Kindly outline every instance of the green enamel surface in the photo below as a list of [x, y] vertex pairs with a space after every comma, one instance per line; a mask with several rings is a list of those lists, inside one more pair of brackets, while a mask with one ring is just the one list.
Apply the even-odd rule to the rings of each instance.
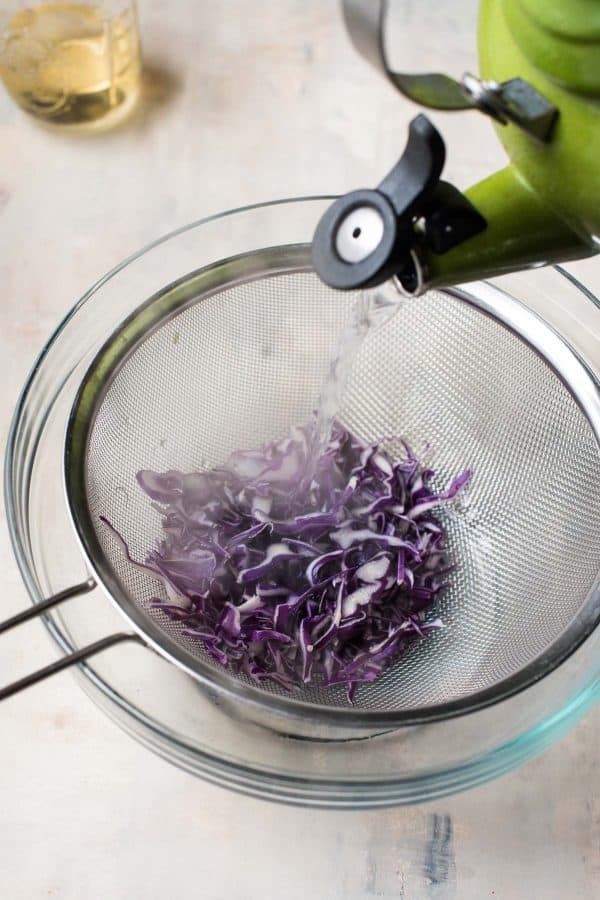
[[597, 94], [600, 90], [600, 2], [594, 0], [503, 0], [504, 14], [513, 39], [532, 63], [550, 77], [569, 89]]
[[[595, 254], [600, 248], [600, 85], [596, 96], [581, 93], [578, 78], [581, 73], [576, 63], [572, 64], [570, 83], [572, 90], [538, 65], [544, 53], [551, 55], [557, 41], [575, 50], [594, 51], [596, 61], [593, 76], [600, 78], [600, 45], [594, 37], [600, 27], [600, 0], [561, 0], [480, 0], [479, 49], [481, 75], [502, 82], [518, 76], [526, 79], [561, 110], [551, 141], [543, 145], [513, 125], [495, 126], [511, 162], [510, 167], [494, 174], [465, 192], [488, 220], [487, 230], [441, 257], [430, 254], [426, 260], [431, 285], [450, 284], [526, 267], [538, 263], [553, 263]], [[516, 39], [511, 27], [514, 11], [527, 18], [531, 28]], [[590, 10], [589, 30], [582, 29], [581, 14]]]
[[[600, 0], [542, 0], [518, 0], [519, 4], [539, 26], [554, 34], [586, 43], [597, 43], [600, 38]], [[506, 6], [507, 0], [504, 0]]]
[[553, 212], [511, 165], [472, 187], [466, 192], [476, 207], [486, 218], [488, 226], [483, 232], [443, 255], [430, 254], [426, 261], [428, 273], [427, 282], [430, 286], [441, 286], [485, 278], [529, 267], [536, 262], [552, 262], [583, 257], [593, 252], [565, 222], [555, 216]]

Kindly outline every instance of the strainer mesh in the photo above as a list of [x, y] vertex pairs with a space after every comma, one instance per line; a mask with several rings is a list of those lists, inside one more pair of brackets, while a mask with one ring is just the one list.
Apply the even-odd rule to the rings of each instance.
[[[475, 471], [468, 502], [445, 513], [451, 551], [459, 566], [438, 607], [446, 627], [414, 645], [382, 679], [357, 691], [353, 708], [398, 712], [448, 702], [493, 686], [531, 662], [563, 633], [589, 595], [597, 574], [600, 555], [600, 486], [597, 443], [586, 417], [548, 364], [510, 331], [458, 298], [431, 292], [424, 297], [404, 303], [388, 324], [369, 335], [362, 346], [345, 396], [342, 419], [357, 435], [370, 441], [394, 435], [407, 438], [418, 451], [428, 442], [440, 486], [467, 465]], [[98, 519], [105, 515], [125, 538], [134, 557], [142, 560], [160, 536], [160, 518], [137, 486], [134, 475], [140, 468], [193, 470], [211, 468], [235, 450], [254, 447], [283, 434], [291, 424], [306, 421], [314, 409], [341, 326], [348, 320], [354, 297], [329, 290], [311, 273], [291, 273], [247, 282], [197, 301], [156, 329], [133, 350], [108, 384], [91, 430], [86, 465], [86, 488], [90, 515], [102, 550], [123, 588], [173, 638], [215, 668], [200, 644], [181, 636], [181, 627], [147, 606], [158, 585], [126, 561], [116, 541]], [[344, 690], [304, 690], [301, 699], [327, 705], [346, 705]], [[263, 691], [280, 693], [283, 689], [265, 682]], [[398, 443], [387, 441], [391, 453], [398, 452]]]

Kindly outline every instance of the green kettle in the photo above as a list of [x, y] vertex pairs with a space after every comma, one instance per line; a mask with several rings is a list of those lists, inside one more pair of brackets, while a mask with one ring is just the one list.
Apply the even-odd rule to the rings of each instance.
[[462, 193], [440, 178], [445, 158], [444, 140], [425, 115], [418, 115], [410, 125], [408, 142], [401, 159], [376, 189], [352, 191], [332, 204], [317, 227], [312, 246], [313, 265], [325, 282], [342, 290], [373, 286], [393, 276], [405, 294], [418, 294], [431, 287], [442, 287], [531, 267], [581, 258], [600, 252], [600, 0], [480, 0], [478, 38], [481, 78], [466, 73], [460, 82], [441, 74], [410, 75], [391, 71], [386, 60], [383, 40], [386, 6], [384, 0], [342, 0], [348, 32], [357, 49], [406, 96], [423, 106], [447, 110], [477, 109], [492, 119], [511, 163]]

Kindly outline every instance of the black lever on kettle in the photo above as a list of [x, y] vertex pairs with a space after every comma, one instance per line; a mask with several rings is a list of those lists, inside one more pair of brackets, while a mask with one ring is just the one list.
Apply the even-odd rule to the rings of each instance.
[[465, 196], [451, 184], [439, 180], [445, 160], [445, 147], [442, 137], [427, 117], [421, 114], [410, 122], [408, 140], [403, 156], [375, 190], [355, 190], [341, 197], [325, 212], [317, 227], [312, 244], [312, 260], [314, 268], [324, 282], [334, 288], [348, 290], [375, 286], [396, 275], [403, 290], [408, 294], [419, 293], [419, 267], [414, 256], [423, 242], [435, 254], [442, 254], [485, 229], [486, 221]]

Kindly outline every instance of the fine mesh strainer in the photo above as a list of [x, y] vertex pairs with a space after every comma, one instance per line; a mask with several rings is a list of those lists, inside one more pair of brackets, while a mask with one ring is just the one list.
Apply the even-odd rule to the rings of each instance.
[[[289, 693], [268, 682], [259, 686], [220, 667], [172, 621], [147, 606], [158, 585], [127, 560], [121, 546], [99, 518], [104, 515], [127, 541], [133, 556], [141, 561], [160, 536], [160, 518], [135, 483], [139, 468], [209, 469], [237, 449], [256, 446], [282, 435], [291, 424], [306, 421], [314, 408], [340, 331], [350, 315], [355, 297], [326, 288], [310, 269], [308, 246], [273, 247], [228, 259], [194, 272], [147, 300], [113, 333], [86, 373], [72, 409], [65, 447], [66, 491], [72, 519], [92, 574], [136, 630], [104, 639], [0, 692], [0, 697], [121, 640], [140, 640], [196, 678], [200, 686], [253, 720], [301, 735], [312, 734], [312, 723], [337, 724], [345, 735], [460, 714], [520, 691], [552, 670], [587, 637], [600, 616], [596, 587], [600, 556], [599, 398], [595, 378], [562, 339], [536, 315], [496, 287], [479, 285], [476, 293], [454, 290], [403, 302], [391, 320], [367, 337], [361, 348], [346, 391], [340, 418], [365, 441], [398, 434], [416, 447], [431, 443], [440, 484], [467, 465], [475, 471], [468, 503], [445, 513], [451, 551], [459, 566], [438, 607], [445, 629], [414, 645], [379, 681], [359, 688], [350, 706], [343, 691], [310, 689]], [[94, 584], [92, 580], [47, 600], [45, 609]], [[3, 630], [40, 612], [40, 605], [4, 624]]]

